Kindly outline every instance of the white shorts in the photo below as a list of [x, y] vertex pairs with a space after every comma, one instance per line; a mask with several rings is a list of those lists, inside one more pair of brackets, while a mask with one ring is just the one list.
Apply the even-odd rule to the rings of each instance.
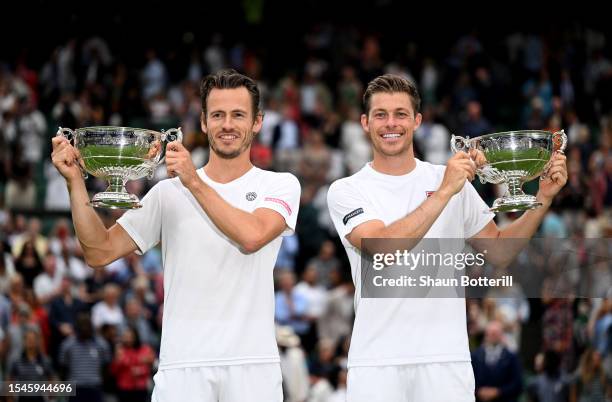
[[475, 382], [471, 362], [448, 362], [446, 363], [431, 363], [389, 366], [353, 367], [348, 369], [347, 390], [347, 402], [470, 402], [474, 402]]
[[283, 402], [281, 369], [279, 363], [263, 363], [261, 364], [252, 364], [170, 369], [159, 370], [153, 378], [155, 384], [152, 396], [152, 402], [263, 402]]

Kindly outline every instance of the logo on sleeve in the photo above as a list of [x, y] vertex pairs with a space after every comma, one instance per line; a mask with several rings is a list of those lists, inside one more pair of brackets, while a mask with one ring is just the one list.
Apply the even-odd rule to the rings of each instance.
[[252, 201], [256, 199], [257, 198], [257, 194], [254, 192], [249, 192], [246, 194], [246, 198], [248, 201]]
[[288, 215], [292, 215], [292, 211], [288, 203], [283, 200], [277, 198], [267, 197], [263, 200], [265, 201], [272, 202], [280, 205], [287, 211]]
[[354, 217], [364, 213], [364, 212], [363, 208], [360, 208], [356, 209], [344, 216], [343, 221], [343, 222], [345, 225], [349, 222], [348, 221]]

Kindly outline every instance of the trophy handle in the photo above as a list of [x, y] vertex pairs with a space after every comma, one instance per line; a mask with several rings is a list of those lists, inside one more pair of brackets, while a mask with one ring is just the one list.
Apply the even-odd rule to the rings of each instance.
[[[567, 136], [563, 129], [559, 131], [554, 132], [552, 136], [553, 150], [554, 152], [558, 152], [562, 154], [566, 148], [567, 144]], [[549, 161], [540, 176], [540, 180], [544, 180], [544, 179], [548, 178], [548, 172], [550, 168], [551, 161]]]
[[567, 143], [567, 136], [563, 129], [559, 131], [555, 132], [552, 136], [553, 146], [553, 151], [556, 145], [559, 148], [555, 151], [557, 151], [563, 154], [565, 149], [566, 149]]
[[178, 141], [182, 143], [183, 138], [183, 134], [181, 130], [181, 127], [177, 128], [173, 128], [166, 131], [162, 129], [162, 138], [161, 138], [163, 142], [167, 142]]
[[[166, 152], [166, 147], [169, 142], [177, 141], [182, 143], [183, 138], [183, 134], [180, 127], [178, 128], [174, 128], [167, 130], [162, 130], [161, 140], [163, 144], [161, 152], [159, 159], [157, 163], [160, 164], [164, 161]], [[150, 176], [153, 174], [151, 172]]]
[[451, 150], [455, 153], [459, 152], [460, 151], [468, 152], [470, 144], [469, 137], [465, 137], [457, 136], [453, 134], [450, 142]]
[[89, 177], [82, 163], [82, 159], [80, 153], [76, 147], [77, 144], [78, 134], [77, 132], [71, 129], [67, 128], [58, 127], [58, 131], [56, 136], [61, 136], [67, 139], [70, 143], [75, 149], [79, 155], [79, 162], [77, 163], [81, 171], [83, 179], [87, 179]]

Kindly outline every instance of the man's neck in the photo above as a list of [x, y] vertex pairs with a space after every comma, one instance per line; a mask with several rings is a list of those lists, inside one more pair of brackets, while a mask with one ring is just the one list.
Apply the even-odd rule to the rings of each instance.
[[371, 166], [377, 172], [389, 175], [398, 176], [410, 173], [416, 166], [416, 160], [411, 149], [409, 152], [394, 156], [388, 156], [382, 155], [377, 152], [374, 152], [374, 157]]
[[237, 157], [229, 159], [219, 157], [215, 152], [211, 150], [209, 162], [204, 166], [204, 170], [207, 176], [212, 180], [219, 183], [228, 183], [246, 174], [253, 166], [250, 160], [250, 149], [245, 151]]

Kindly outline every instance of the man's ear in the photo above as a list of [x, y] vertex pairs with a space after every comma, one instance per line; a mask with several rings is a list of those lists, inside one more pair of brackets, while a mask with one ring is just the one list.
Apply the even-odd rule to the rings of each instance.
[[368, 116], [365, 114], [363, 114], [362, 113], [360, 121], [363, 129], [367, 134], [369, 131], [368, 120]]
[[205, 114], [203, 111], [201, 114], [200, 120], [202, 132], [205, 134], [207, 134], [207, 130]]
[[263, 113], [259, 112], [256, 116], [253, 124], [252, 131], [255, 133], [259, 133], [260, 129], [261, 130], [263, 122]]
[[422, 114], [418, 112], [415, 118], [415, 130], [419, 128], [422, 122]]

